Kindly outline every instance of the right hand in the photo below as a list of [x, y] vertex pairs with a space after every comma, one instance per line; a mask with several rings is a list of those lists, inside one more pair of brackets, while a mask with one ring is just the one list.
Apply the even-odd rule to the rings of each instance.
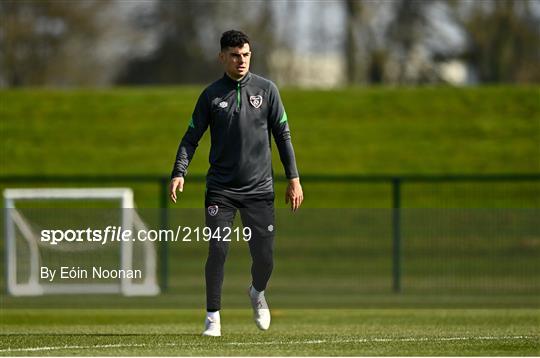
[[177, 199], [177, 191], [178, 189], [181, 193], [183, 191], [184, 179], [183, 177], [176, 177], [171, 180], [169, 188], [169, 192], [171, 200], [175, 203], [176, 203]]

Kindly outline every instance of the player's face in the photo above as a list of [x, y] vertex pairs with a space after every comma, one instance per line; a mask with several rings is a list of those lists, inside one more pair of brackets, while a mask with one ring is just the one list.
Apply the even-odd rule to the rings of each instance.
[[251, 56], [250, 45], [246, 43], [241, 47], [229, 47], [221, 51], [219, 56], [220, 60], [224, 67], [225, 72], [232, 78], [236, 80], [240, 79], [248, 73], [249, 69]]

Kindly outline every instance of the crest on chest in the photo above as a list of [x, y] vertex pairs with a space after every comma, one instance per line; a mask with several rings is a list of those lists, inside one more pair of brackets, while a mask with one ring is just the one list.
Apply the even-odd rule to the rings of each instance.
[[250, 96], [249, 99], [250, 104], [255, 108], [260, 108], [262, 104], [263, 99], [261, 95], [256, 95], [254, 96]]

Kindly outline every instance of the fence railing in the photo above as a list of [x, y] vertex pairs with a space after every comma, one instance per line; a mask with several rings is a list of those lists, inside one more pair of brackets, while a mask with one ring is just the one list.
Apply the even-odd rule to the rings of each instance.
[[[302, 182], [307, 183], [315, 183], [382, 184], [386, 183], [391, 187], [392, 227], [392, 263], [393, 291], [397, 293], [402, 291], [401, 279], [402, 267], [402, 225], [401, 210], [403, 201], [402, 189], [405, 184], [416, 183], [468, 183], [509, 182], [513, 183], [520, 182], [540, 182], [540, 174], [490, 174], [476, 175], [472, 174], [462, 175], [329, 175], [312, 174], [302, 176]], [[170, 176], [158, 175], [128, 175], [8, 175], [0, 176], [0, 185], [59, 184], [71, 184], [138, 183], [155, 184], [159, 198], [159, 205], [161, 209], [160, 228], [169, 228], [169, 197], [168, 190]], [[168, 250], [166, 241], [160, 244], [160, 283], [163, 290], [167, 290], [168, 278]], [[190, 181], [202, 183], [206, 178], [202, 175], [189, 175]], [[276, 180], [286, 180], [279, 176]]]

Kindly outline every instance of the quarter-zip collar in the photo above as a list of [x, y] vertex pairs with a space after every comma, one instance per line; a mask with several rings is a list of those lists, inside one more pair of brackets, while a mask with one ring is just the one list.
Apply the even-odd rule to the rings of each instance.
[[251, 79], [252, 76], [250, 72], [247, 72], [245, 76], [241, 79], [238, 81], [237, 81], [228, 76], [227, 73], [224, 73], [223, 78], [226, 82], [234, 86], [236, 88], [239, 84], [241, 88], [247, 85]]

